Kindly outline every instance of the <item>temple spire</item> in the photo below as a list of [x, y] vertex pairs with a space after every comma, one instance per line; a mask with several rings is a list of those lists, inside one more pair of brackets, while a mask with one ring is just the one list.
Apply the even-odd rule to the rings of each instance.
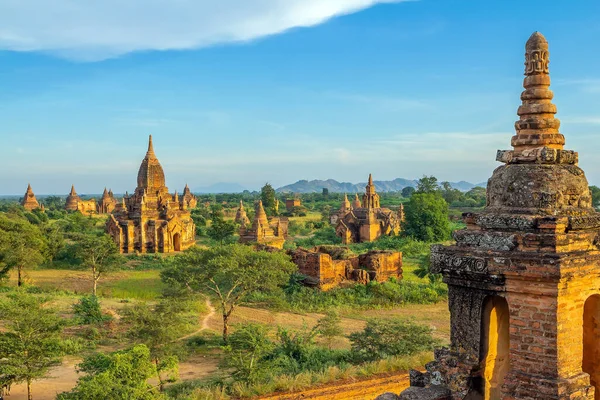
[[550, 89], [549, 62], [549, 50], [548, 42], [540, 32], [534, 32], [526, 43], [525, 64], [525, 77], [523, 85], [525, 89], [521, 95], [522, 104], [519, 108], [517, 113], [521, 119], [515, 123], [516, 134], [512, 139], [512, 145], [517, 153], [536, 148], [547, 147], [554, 149], [563, 149], [565, 141], [564, 136], [559, 133], [560, 121], [554, 117], [558, 109], [552, 103], [553, 93]]
[[74, 186], [73, 184], [70, 192], [70, 195], [75, 196], [76, 194], [76, 192], [74, 188]]
[[148, 148], [147, 154], [150, 155], [150, 154], [154, 155], [153, 143], [152, 139], [152, 135], [149, 135], [149, 139]]

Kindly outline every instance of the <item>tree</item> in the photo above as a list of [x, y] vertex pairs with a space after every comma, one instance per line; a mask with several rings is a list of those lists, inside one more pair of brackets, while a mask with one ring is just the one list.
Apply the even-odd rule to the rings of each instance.
[[[174, 382], [177, 378], [178, 359], [175, 354], [176, 350], [174, 342], [187, 330], [190, 324], [183, 312], [188, 311], [184, 308], [185, 303], [171, 300], [163, 300], [153, 307], [142, 303], [124, 309], [122, 313], [122, 322], [128, 325], [127, 336], [138, 343], [144, 344], [150, 350], [150, 357], [154, 365], [155, 375], [159, 383], [159, 390], [162, 391], [166, 382]], [[168, 374], [167, 379], [163, 377], [164, 372]]]
[[195, 247], [190, 248], [176, 258], [174, 267], [161, 271], [161, 279], [169, 285], [192, 292], [198, 292], [212, 294], [217, 298], [223, 321], [223, 341], [227, 343], [229, 318], [238, 305], [243, 304], [249, 294], [258, 292], [265, 293], [277, 290], [289, 281], [289, 275], [298, 268], [291, 261], [289, 256], [279, 252], [271, 253], [264, 251], [256, 251], [248, 246], [237, 244], [222, 246], [218, 246], [206, 249]]
[[416, 192], [419, 193], [430, 193], [435, 192], [439, 190], [439, 187], [437, 182], [437, 178], [433, 176], [426, 176], [424, 175], [417, 183], [417, 187]]
[[432, 350], [439, 342], [432, 337], [431, 328], [408, 321], [400, 319], [369, 319], [364, 330], [350, 334], [349, 338], [351, 342], [351, 350], [357, 360], [366, 361], [373, 361], [396, 355], [401, 356], [412, 355], [419, 352]]
[[211, 220], [211, 225], [206, 232], [209, 237], [214, 240], [222, 244], [234, 234], [235, 230], [235, 224], [230, 221], [225, 221], [223, 216], [222, 207], [219, 205], [213, 205], [211, 208], [211, 212], [210, 216]]
[[130, 349], [107, 354], [98, 353], [86, 358], [82, 363], [78, 365], [80, 371], [88, 375], [79, 378], [76, 387], [69, 392], [63, 392], [57, 396], [57, 400], [119, 399], [142, 400], [167, 400], [161, 392], [146, 381], [154, 375], [154, 365], [151, 359], [149, 349], [144, 345], [137, 345]]
[[412, 196], [412, 195], [415, 191], [415, 188], [410, 186], [409, 186], [402, 188], [401, 194], [404, 198], [408, 198]]
[[460, 200], [462, 196], [463, 197], [462, 193], [458, 189], [454, 189], [449, 182], [445, 181], [441, 183], [441, 192], [442, 196], [446, 201], [448, 204], [452, 204], [454, 202]]
[[31, 386], [33, 381], [45, 377], [50, 367], [59, 363], [62, 352], [62, 344], [61, 335], [63, 328], [63, 321], [53, 309], [46, 307], [47, 298], [19, 292], [8, 295], [5, 299], [0, 300], [0, 318], [3, 322], [3, 329], [0, 333], [0, 388], [23, 382], [27, 384], [28, 399], [32, 400], [32, 393]]
[[23, 272], [25, 268], [33, 268], [38, 266], [45, 260], [45, 256], [47, 249], [47, 243], [38, 227], [32, 224], [16, 215], [6, 214], [0, 214], [0, 278], [7, 276], [8, 272], [12, 269], [16, 268], [18, 272], [17, 285], [22, 286], [24, 282], [24, 276]]
[[323, 188], [322, 191], [322, 195], [324, 198], [328, 198], [329, 194], [329, 189], [327, 188]]
[[430, 242], [446, 240], [450, 238], [450, 225], [448, 217], [448, 205], [438, 192], [434, 193], [428, 192], [417, 192], [410, 197], [405, 207], [405, 215], [404, 230], [406, 234], [416, 239]]
[[332, 345], [334, 339], [343, 335], [343, 330], [341, 324], [341, 319], [338, 313], [334, 311], [329, 311], [323, 318], [319, 319], [315, 328], [316, 332], [325, 339], [329, 348], [331, 348], [331, 343]]
[[89, 268], [91, 272], [92, 284], [92, 293], [95, 297], [97, 293], [97, 284], [101, 277], [117, 268], [120, 260], [118, 250], [112, 238], [107, 235], [96, 236], [94, 235], [82, 235], [78, 240], [75, 246], [75, 253], [84, 268]]
[[591, 193], [592, 199], [592, 205], [593, 207], [597, 207], [600, 201], [600, 188], [599, 188], [596, 186], [590, 186], [589, 188]]
[[268, 216], [273, 216], [278, 214], [277, 205], [276, 193], [273, 187], [267, 182], [261, 189], [261, 198], [263, 205], [264, 209]]

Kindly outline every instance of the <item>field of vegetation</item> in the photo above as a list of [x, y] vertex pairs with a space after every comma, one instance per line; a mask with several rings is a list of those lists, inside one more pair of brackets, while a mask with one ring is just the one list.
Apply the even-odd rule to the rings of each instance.
[[[63, 212], [64, 198], [45, 198], [46, 212], [28, 212], [13, 201], [0, 203], [0, 387], [14, 399], [25, 399], [29, 390], [33, 399], [90, 399], [113, 398], [157, 399], [210, 399], [251, 398], [272, 393], [305, 390], [312, 387], [422, 367], [432, 356], [432, 349], [449, 341], [447, 289], [438, 276], [428, 273], [429, 245], [450, 240], [450, 231], [462, 227], [447, 204], [446, 197], [458, 194], [425, 177], [417, 191], [381, 194], [382, 206], [394, 209], [404, 203], [407, 220], [400, 237], [384, 237], [374, 242], [349, 245], [346, 252], [358, 254], [374, 249], [392, 249], [404, 252], [403, 279], [364, 285], [350, 283], [326, 292], [303, 286], [294, 264], [284, 252], [269, 253], [238, 244], [233, 217], [241, 199], [252, 219], [252, 203], [260, 196], [269, 215], [287, 215], [290, 220], [290, 236], [285, 248], [341, 244], [329, 222], [330, 215], [338, 209], [343, 195], [325, 193], [301, 195], [302, 206], [289, 211], [276, 209], [278, 196], [267, 184], [261, 193], [199, 196], [199, 206], [191, 212], [197, 225], [198, 246], [177, 255], [141, 254], [119, 255], [112, 241], [103, 233], [104, 217]], [[452, 201], [481, 200], [479, 191]]]

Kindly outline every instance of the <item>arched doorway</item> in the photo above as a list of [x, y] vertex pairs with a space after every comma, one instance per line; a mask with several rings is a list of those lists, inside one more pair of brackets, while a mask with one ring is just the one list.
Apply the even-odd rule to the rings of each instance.
[[503, 384], [505, 376], [509, 370], [510, 366], [509, 351], [510, 346], [509, 337], [509, 309], [507, 301], [503, 297], [497, 296], [490, 296], [484, 300], [482, 315], [481, 344], [481, 361], [483, 380], [483, 395], [485, 400], [493, 400], [501, 398], [501, 388]]
[[600, 295], [593, 295], [587, 299], [584, 305], [583, 320], [583, 355], [582, 370], [590, 375], [590, 384], [595, 387], [595, 399], [600, 400]]
[[181, 237], [180, 233], [175, 233], [173, 236], [173, 243], [174, 251], [180, 251], [181, 249]]

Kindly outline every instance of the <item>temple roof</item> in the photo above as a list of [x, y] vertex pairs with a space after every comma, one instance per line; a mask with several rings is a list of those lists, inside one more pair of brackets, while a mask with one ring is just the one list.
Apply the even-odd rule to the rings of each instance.
[[146, 189], [158, 189], [165, 186], [165, 179], [164, 172], [154, 152], [152, 138], [150, 134], [148, 148], [145, 158], [143, 159], [138, 172], [137, 183], [138, 187]]

